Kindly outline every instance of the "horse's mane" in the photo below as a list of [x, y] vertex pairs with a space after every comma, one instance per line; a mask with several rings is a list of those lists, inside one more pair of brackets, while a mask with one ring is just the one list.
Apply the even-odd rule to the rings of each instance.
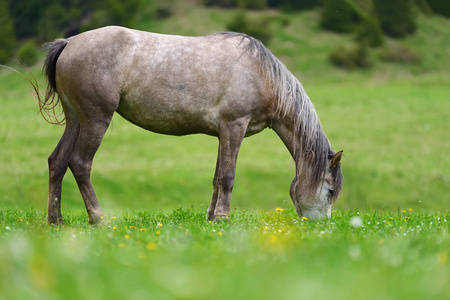
[[[241, 37], [244, 51], [248, 51], [254, 55], [259, 61], [261, 69], [273, 91], [277, 102], [276, 114], [280, 119], [289, 115], [294, 114], [294, 134], [298, 139], [298, 143], [294, 150], [293, 157], [296, 162], [297, 174], [300, 180], [304, 185], [306, 196], [314, 196], [326, 173], [329, 165], [329, 159], [335, 154], [323, 130], [314, 106], [308, 96], [302, 85], [296, 77], [287, 69], [285, 65], [270, 52], [260, 41], [245, 34], [230, 32], [224, 32], [216, 34], [226, 37]], [[340, 163], [332, 169], [333, 186], [334, 192], [333, 198], [337, 199], [341, 190], [343, 181], [342, 174], [340, 170]]]

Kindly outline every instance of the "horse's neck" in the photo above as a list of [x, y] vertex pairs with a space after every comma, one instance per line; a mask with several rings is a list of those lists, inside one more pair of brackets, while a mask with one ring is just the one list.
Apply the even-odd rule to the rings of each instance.
[[273, 122], [272, 128], [277, 134], [283, 142], [286, 147], [290, 153], [293, 159], [295, 160], [295, 156], [294, 154], [296, 146], [294, 145], [296, 144], [298, 139], [295, 138], [294, 131], [294, 118], [288, 115], [284, 117]]

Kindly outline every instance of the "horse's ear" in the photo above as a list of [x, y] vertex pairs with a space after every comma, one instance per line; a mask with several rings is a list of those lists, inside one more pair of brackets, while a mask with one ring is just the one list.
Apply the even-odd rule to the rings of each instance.
[[336, 165], [340, 163], [343, 153], [343, 150], [342, 150], [338, 152], [331, 158], [330, 165], [330, 169], [334, 168]]

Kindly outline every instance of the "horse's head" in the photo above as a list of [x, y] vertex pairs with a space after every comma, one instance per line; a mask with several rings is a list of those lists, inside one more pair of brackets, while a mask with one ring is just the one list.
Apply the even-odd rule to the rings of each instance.
[[340, 162], [343, 151], [339, 151], [338, 153], [331, 155], [328, 159], [328, 166], [324, 176], [318, 187], [309, 193], [304, 191], [309, 188], [307, 183], [304, 181], [305, 177], [297, 175], [292, 182], [290, 188], [290, 194], [298, 214], [301, 218], [303, 216], [312, 219], [317, 219], [331, 216], [331, 210], [332, 206], [336, 201], [342, 188], [343, 182], [343, 178], [340, 166]]

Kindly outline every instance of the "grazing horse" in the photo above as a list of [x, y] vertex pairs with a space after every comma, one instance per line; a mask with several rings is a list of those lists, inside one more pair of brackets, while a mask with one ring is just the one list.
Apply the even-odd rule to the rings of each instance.
[[63, 123], [50, 113], [60, 104], [63, 108], [65, 130], [58, 144], [49, 158], [49, 189], [47, 219], [48, 223], [63, 223], [61, 212], [61, 189], [63, 177], [69, 167], [75, 178], [83, 198], [91, 223], [98, 223], [104, 217], [90, 180], [91, 168], [94, 156], [115, 112], [134, 124], [150, 131], [170, 135], [184, 135], [201, 133], [217, 137], [219, 141], [217, 162], [213, 183], [213, 196], [207, 212], [207, 219], [229, 218], [230, 198], [234, 182], [237, 156], [243, 138], [258, 133], [268, 127], [276, 132], [285, 145], [295, 161], [296, 173], [290, 187], [290, 194], [299, 216], [314, 218], [330, 216], [331, 207], [339, 196], [343, 183], [340, 165], [342, 151], [335, 153], [323, 131], [314, 107], [301, 84], [273, 54], [259, 41], [244, 34], [227, 32], [201, 37], [190, 37], [158, 34], [111, 26], [90, 31], [65, 39], [58, 39], [45, 45], [47, 52], [44, 68], [48, 83], [45, 97], [40, 97], [37, 88], [37, 95], [41, 111], [50, 123]]

